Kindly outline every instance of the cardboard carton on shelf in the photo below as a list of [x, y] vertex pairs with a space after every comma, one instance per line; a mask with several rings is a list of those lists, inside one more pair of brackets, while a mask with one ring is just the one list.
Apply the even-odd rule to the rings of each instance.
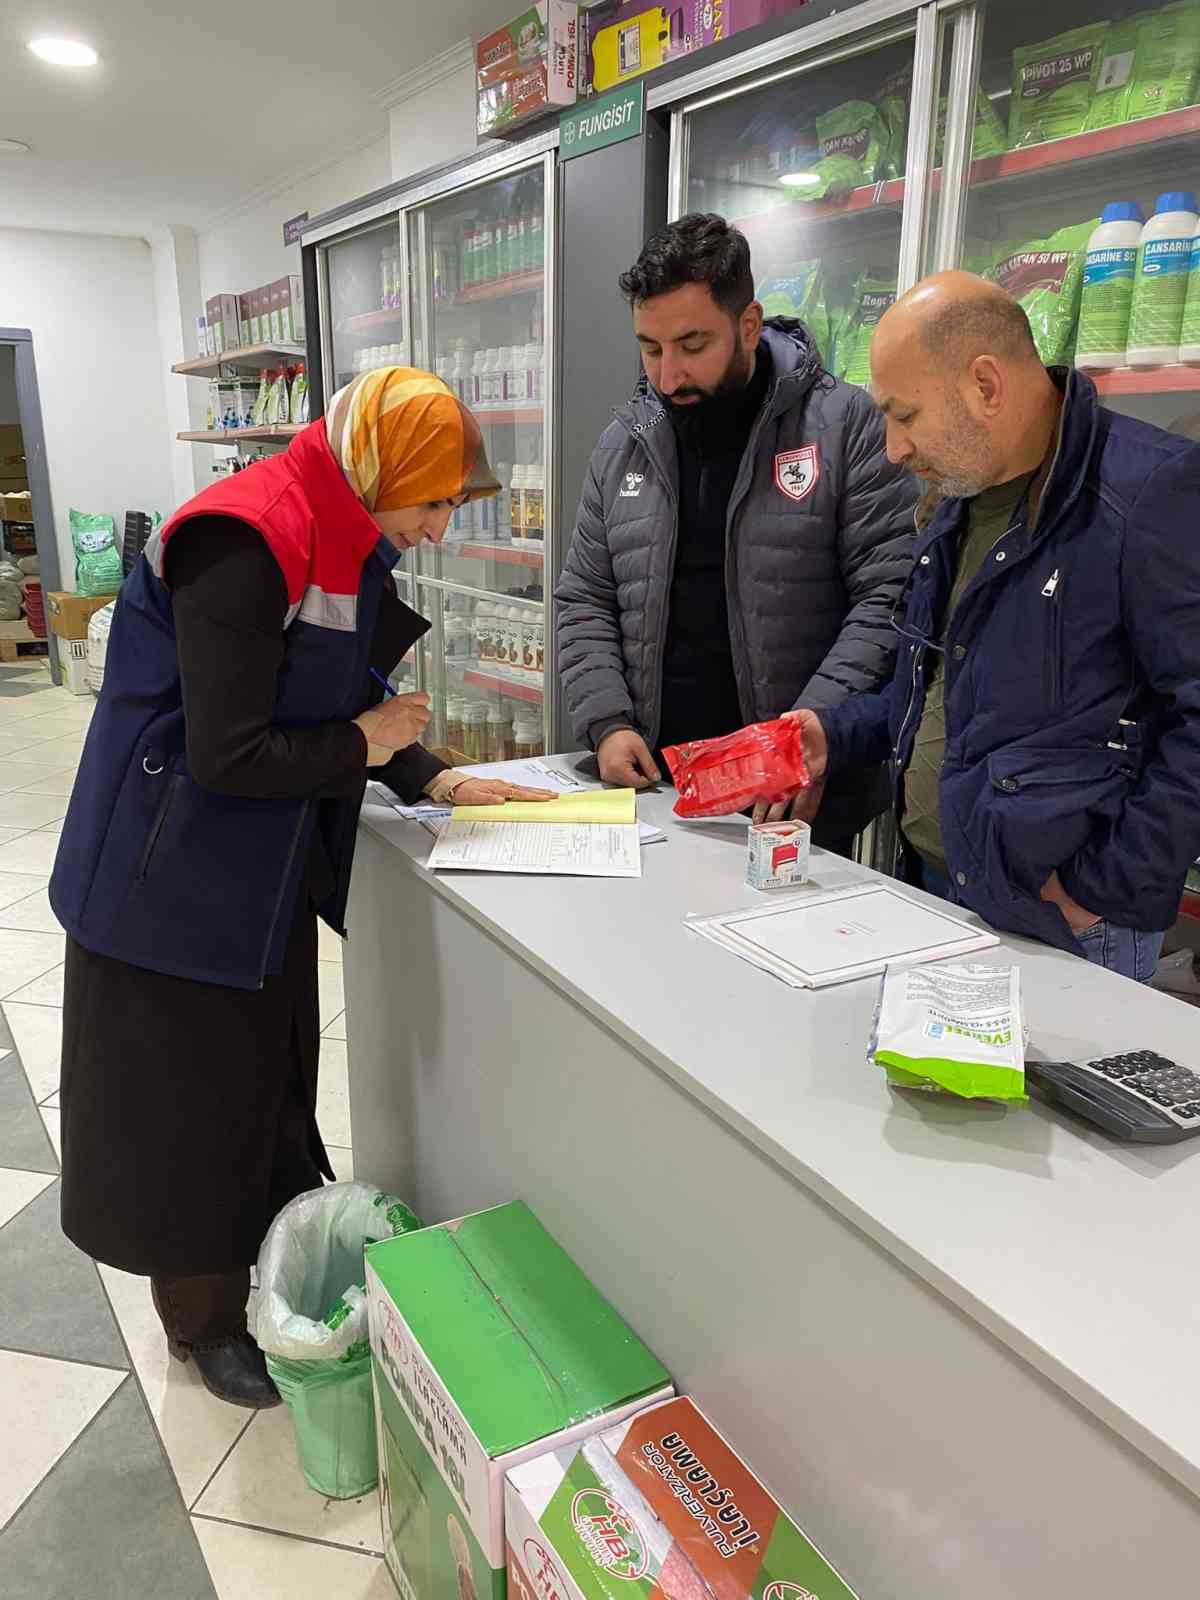
[[2, 497], [2, 513], [4, 521], [23, 523], [31, 523], [33, 518], [31, 494], [25, 489], [24, 491], [4, 493]]
[[66, 640], [86, 641], [88, 637], [88, 625], [92, 616], [99, 610], [111, 603], [114, 597], [110, 595], [88, 597], [65, 591], [48, 591], [45, 596], [45, 607], [50, 628], [57, 636]]
[[586, 11], [588, 35], [585, 83], [590, 92], [602, 92], [747, 29], [806, 5], [808, 0], [730, 0], [717, 6], [705, 0], [684, 0], [684, 4], [666, 5], [654, 0], [599, 0]]
[[564, 1448], [673, 1392], [663, 1367], [523, 1204], [518, 1202], [368, 1247], [366, 1252], [385, 1557], [402, 1596], [453, 1597], [500, 1600], [505, 1596], [504, 1475], [508, 1467], [549, 1449]]
[[269, 340], [275, 343], [304, 343], [306, 329], [301, 283], [299, 275], [290, 275], [273, 283], [268, 289], [270, 299], [269, 332], [264, 334], [264, 341]]
[[513, 130], [551, 111], [573, 105], [578, 95], [580, 7], [571, 0], [540, 0], [534, 5], [476, 43], [477, 134], [480, 140]]
[[235, 294], [219, 294], [206, 301], [206, 326], [213, 334], [214, 345], [213, 354], [219, 355], [237, 348], [243, 343], [239, 319], [239, 297]]

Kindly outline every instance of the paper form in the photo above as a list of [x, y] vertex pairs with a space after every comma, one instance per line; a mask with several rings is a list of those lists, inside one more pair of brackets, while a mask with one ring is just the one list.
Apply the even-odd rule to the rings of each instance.
[[464, 870], [634, 878], [642, 876], [640, 847], [637, 824], [602, 826], [586, 823], [534, 823], [461, 820], [456, 817], [443, 826], [426, 864], [433, 870]]
[[636, 824], [636, 795], [634, 789], [625, 789], [573, 791], [550, 801], [507, 801], [497, 806], [459, 806], [452, 808], [453, 821], [525, 824], [544, 826], [578, 824], [629, 826]]

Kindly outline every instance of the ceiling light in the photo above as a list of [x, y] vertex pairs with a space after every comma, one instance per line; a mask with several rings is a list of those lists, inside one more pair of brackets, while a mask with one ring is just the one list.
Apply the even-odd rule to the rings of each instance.
[[820, 185], [822, 181], [821, 176], [814, 172], [790, 172], [781, 175], [778, 181], [785, 186], [796, 188], [812, 188]]
[[88, 67], [96, 65], [99, 58], [97, 52], [90, 46], [78, 41], [52, 38], [40, 38], [29, 42], [28, 48], [41, 59], [56, 65], [75, 67]]
[[15, 155], [30, 153], [31, 148], [29, 144], [18, 140], [0, 138], [0, 155], [8, 154]]

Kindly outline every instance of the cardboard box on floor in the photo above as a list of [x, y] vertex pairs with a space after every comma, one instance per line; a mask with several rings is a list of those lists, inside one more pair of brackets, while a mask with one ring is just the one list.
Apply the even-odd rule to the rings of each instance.
[[104, 595], [93, 597], [82, 596], [72, 592], [50, 591], [45, 594], [45, 606], [50, 627], [58, 637], [68, 640], [78, 641], [87, 640], [89, 622], [94, 613], [112, 602], [114, 595]]
[[660, 1600], [854, 1600], [854, 1594], [689, 1398], [676, 1398], [648, 1409], [586, 1440], [511, 1468], [506, 1482], [506, 1518], [511, 1600], [613, 1600], [635, 1596]]
[[367, 1248], [367, 1268], [385, 1558], [399, 1591], [408, 1600], [503, 1600], [505, 1593], [504, 1476], [508, 1468], [548, 1449], [563, 1448], [673, 1392], [666, 1371], [523, 1204], [518, 1202]]

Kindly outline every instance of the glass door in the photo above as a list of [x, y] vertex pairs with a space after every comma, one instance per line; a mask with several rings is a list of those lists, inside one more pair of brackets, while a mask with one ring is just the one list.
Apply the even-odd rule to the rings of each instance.
[[681, 189], [674, 197], [674, 212], [715, 211], [735, 222], [750, 242], [758, 296], [767, 315], [797, 317], [809, 331], [829, 372], [863, 386], [870, 380], [867, 357], [872, 329], [895, 297], [904, 267], [905, 208], [910, 186], [923, 200], [924, 174], [906, 184], [910, 117], [914, 105], [915, 21], [909, 18], [883, 37], [797, 66], [758, 88], [727, 90], [677, 112], [672, 140], [683, 151]]
[[[973, 148], [965, 163], [957, 260], [1009, 287], [1026, 308], [1044, 361], [1087, 366], [1108, 406], [1200, 439], [1200, 364], [1200, 309], [1196, 302], [1192, 345], [1182, 323], [1200, 179], [1200, 10], [1176, 4], [1136, 10], [1119, 0], [1055, 0], [1051, 6], [1010, 0], [965, 18], [976, 31], [961, 103], [974, 91]], [[1151, 224], [1143, 257], [1137, 251], [1142, 220]]]
[[554, 537], [547, 480], [548, 299], [551, 228], [548, 217], [551, 159], [546, 157], [408, 213], [414, 329], [427, 362], [473, 412], [481, 427], [490, 464], [503, 487], [499, 497], [471, 503], [455, 514], [442, 546], [422, 545], [416, 559], [417, 608], [435, 621], [422, 653], [422, 681], [433, 697], [434, 722], [451, 760], [461, 762], [543, 753], [546, 747], [547, 549]]
[[407, 269], [400, 218], [394, 214], [330, 243], [324, 250], [325, 290], [328, 308], [325, 331], [326, 392], [329, 396], [357, 375], [377, 367], [411, 364], [407, 300]]

